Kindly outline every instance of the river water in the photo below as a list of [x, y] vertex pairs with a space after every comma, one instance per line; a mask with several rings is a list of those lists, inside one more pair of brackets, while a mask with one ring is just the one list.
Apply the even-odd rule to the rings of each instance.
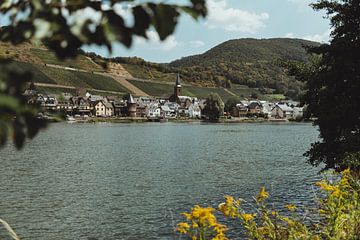
[[270, 201], [278, 206], [290, 203], [307, 206], [312, 203], [314, 196], [313, 183], [319, 179], [318, 169], [308, 166], [302, 155], [318, 137], [318, 131], [310, 124], [238, 124], [230, 125], [193, 123], [189, 124], [162, 123], [128, 124], [73, 124], [61, 123], [52, 125], [27, 144], [21, 152], [17, 151], [10, 145], [0, 150], [0, 217], [8, 221], [23, 239], [60, 239], [64, 240], [81, 239], [91, 240], [102, 239], [178, 239], [173, 230], [176, 223], [182, 219], [181, 212], [189, 210], [194, 204], [211, 205], [215, 206], [222, 201], [224, 195], [229, 194], [251, 200], [251, 196], [255, 196], [261, 186], [265, 186], [271, 193]]

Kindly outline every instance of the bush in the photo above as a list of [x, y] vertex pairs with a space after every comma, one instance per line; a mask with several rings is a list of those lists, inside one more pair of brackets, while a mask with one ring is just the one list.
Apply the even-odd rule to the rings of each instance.
[[255, 210], [252, 212], [248, 212], [241, 206], [244, 201], [242, 198], [235, 199], [231, 196], [225, 196], [225, 202], [219, 204], [217, 210], [211, 207], [203, 208], [197, 205], [188, 213], [183, 213], [187, 221], [178, 224], [177, 231], [181, 234], [185, 235], [191, 239], [198, 239], [202, 240], [211, 239], [227, 239], [226, 232], [228, 229], [225, 225], [218, 223], [214, 213], [217, 212], [223, 215], [227, 218], [238, 221], [245, 231], [248, 239], [260, 240], [267, 239], [332, 239], [336, 240], [345, 239], [357, 239], [360, 235], [360, 214], [359, 193], [360, 187], [359, 180], [355, 180], [349, 170], [345, 170], [342, 174], [341, 178], [337, 183], [333, 184], [328, 180], [324, 180], [316, 184], [324, 194], [317, 208], [316, 218], [321, 220], [320, 224], [310, 225], [305, 224], [300, 216], [296, 215], [298, 210], [296, 206], [290, 204], [285, 206], [286, 211], [290, 212], [291, 217], [280, 214], [277, 210], [269, 208], [265, 201], [270, 195], [262, 186], [258, 195], [255, 199]]

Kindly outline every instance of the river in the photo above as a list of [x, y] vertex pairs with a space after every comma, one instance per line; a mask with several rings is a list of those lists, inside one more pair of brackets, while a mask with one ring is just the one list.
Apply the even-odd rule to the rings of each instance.
[[94, 124], [76, 124], [61, 123], [52, 125], [27, 144], [23, 150], [17, 152], [10, 144], [0, 151], [1, 166], [0, 171], [0, 217], [8, 221], [13, 227], [22, 239], [60, 239], [64, 240], [81, 239], [88, 240], [107, 239], [178, 239], [173, 230], [175, 225], [182, 219], [181, 212], [189, 210], [195, 203], [203, 206], [216, 205], [221, 202], [225, 194], [242, 197], [249, 200], [256, 195], [260, 186], [265, 186], [271, 193], [270, 201], [279, 207], [287, 203], [307, 206], [312, 203], [314, 196], [313, 183], [319, 179], [318, 169], [308, 166], [302, 155], [318, 137], [317, 129], [308, 123], [254, 124], [209, 124], [191, 123], [187, 124], [165, 123], [121, 124], [102, 123]]

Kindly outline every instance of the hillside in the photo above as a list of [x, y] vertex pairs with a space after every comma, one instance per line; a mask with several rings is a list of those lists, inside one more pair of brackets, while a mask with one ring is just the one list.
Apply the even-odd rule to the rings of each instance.
[[35, 45], [28, 43], [15, 46], [0, 42], [0, 57], [13, 60], [10, 66], [17, 71], [27, 71], [32, 73], [33, 77], [33, 81], [40, 91], [45, 91], [51, 93], [56, 93], [64, 91], [74, 91], [76, 87], [86, 88], [88, 91], [100, 93], [107, 95], [111, 94], [124, 95], [129, 92], [137, 96], [146, 96], [147, 94], [143, 92], [135, 86], [127, 82], [125, 78], [132, 77], [120, 64], [109, 64], [108, 68], [105, 68], [101, 65], [92, 61], [93, 60], [80, 52], [77, 58], [63, 61], [58, 60], [53, 53], [43, 46]]
[[289, 61], [307, 61], [306, 46], [316, 46], [320, 44], [318, 43], [297, 39], [276, 38], [278, 39], [245, 39], [231, 40], [223, 43], [211, 49], [203, 54], [186, 57], [172, 62], [168, 64], [160, 64], [152, 63], [136, 57], [130, 58], [115, 58], [111, 61], [116, 61], [122, 64], [127, 71], [137, 78], [154, 80], [167, 82], [174, 78], [172, 73], [180, 73], [184, 81], [193, 85], [201, 87], [224, 87], [229, 89], [234, 88], [234, 84], [238, 84], [243, 85], [260, 90], [264, 94], [278, 93], [285, 94], [291, 98], [296, 98], [301, 91], [303, 86], [302, 83], [287, 75], [286, 69], [282, 67], [283, 63]]
[[301, 91], [302, 83], [295, 81], [293, 77], [288, 76], [285, 69], [281, 67], [282, 63], [288, 61], [307, 61], [308, 57], [304, 46], [314, 46], [319, 45], [318, 43], [297, 39], [285, 39], [279, 38], [277, 39], [247, 39], [231, 40], [223, 43], [211, 49], [203, 54], [187, 57], [171, 62], [168, 67], [180, 69], [185, 79], [193, 81], [203, 81], [205, 80], [213, 82], [217, 85], [226, 86], [229, 82], [244, 85], [255, 88], [259, 88], [266, 92], [272, 91], [285, 94], [291, 97], [295, 97]]
[[13, 66], [18, 69], [30, 71], [34, 74], [34, 81], [40, 88], [57, 92], [67, 89], [74, 89], [78, 87], [83, 87], [93, 92], [100, 91], [111, 93], [123, 94], [130, 92], [137, 96], [165, 96], [171, 94], [176, 73], [180, 73], [183, 81], [184, 89], [184, 94], [203, 98], [212, 92], [217, 92], [225, 99], [235, 95], [246, 99], [251, 95], [256, 95], [264, 99], [280, 98], [285, 94], [291, 98], [296, 98], [302, 88], [302, 83], [296, 81], [287, 75], [285, 69], [280, 66], [283, 61], [307, 61], [307, 55], [303, 46], [313, 46], [317, 43], [296, 39], [266, 39], [262, 40], [250, 39], [240, 39], [225, 42], [211, 49], [203, 54], [186, 57], [167, 64], [152, 63], [136, 57], [128, 58], [119, 57], [110, 59], [104, 58], [93, 53], [86, 53], [80, 50], [78, 58], [60, 61], [49, 51], [43, 46], [36, 46], [28, 43], [17, 46], [0, 43], [0, 57], [14, 59]]

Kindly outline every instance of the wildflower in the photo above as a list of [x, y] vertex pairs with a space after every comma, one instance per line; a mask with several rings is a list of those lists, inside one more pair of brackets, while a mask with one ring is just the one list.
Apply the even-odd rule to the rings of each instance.
[[225, 203], [223, 203], [219, 204], [218, 208], [219, 210], [223, 215], [227, 217], [234, 218], [238, 216], [237, 208], [240, 206], [240, 199], [236, 201], [234, 201], [234, 198], [230, 196], [225, 196]]
[[181, 222], [177, 225], [177, 229], [176, 229], [179, 233], [186, 234], [190, 228], [190, 226], [188, 223], [184, 222]]
[[326, 182], [327, 181], [322, 180], [322, 181], [316, 183], [317, 186], [320, 187], [321, 190], [328, 191], [328, 192], [336, 190], [333, 188], [335, 187], [331, 185]]
[[185, 212], [181, 214], [184, 215], [186, 219], [187, 220], [191, 220], [191, 214]]
[[228, 205], [232, 205], [234, 201], [234, 198], [232, 196], [226, 195], [225, 198], [227, 206]]
[[272, 210], [271, 215], [275, 217], [278, 216], [278, 212], [277, 211], [273, 211]]
[[288, 210], [293, 212], [296, 211], [297, 207], [295, 205], [289, 204], [284, 206], [288, 209]]
[[261, 187], [258, 195], [256, 198], [256, 201], [259, 203], [263, 201], [269, 197], [269, 193], [265, 191], [265, 188], [263, 187]]
[[243, 213], [245, 214], [241, 214], [241, 216], [245, 222], [247, 222], [253, 220], [253, 219], [255, 215], [256, 214], [251, 214]]

